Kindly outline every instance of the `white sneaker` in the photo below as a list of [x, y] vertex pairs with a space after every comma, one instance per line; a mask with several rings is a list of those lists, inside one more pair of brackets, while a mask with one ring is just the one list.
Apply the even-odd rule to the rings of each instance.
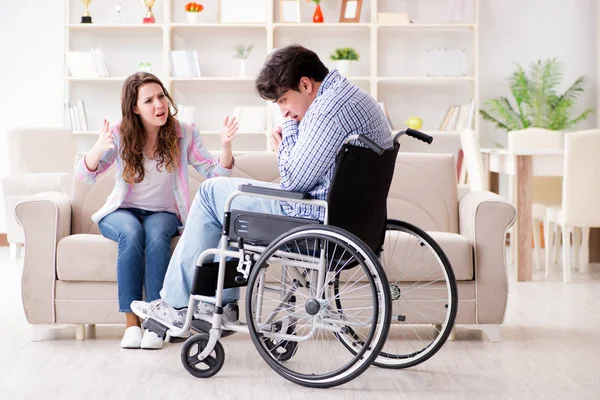
[[[212, 324], [212, 319], [213, 315], [216, 310], [216, 306], [210, 303], [199, 302], [196, 308], [195, 308], [193, 317], [196, 319], [205, 321]], [[237, 303], [230, 303], [223, 307], [223, 320], [228, 323], [238, 325], [239, 323], [239, 309]]]
[[121, 342], [121, 347], [128, 349], [135, 349], [140, 348], [142, 337], [141, 328], [137, 326], [131, 326], [125, 330], [125, 332]]
[[156, 333], [146, 330], [145, 330], [142, 338], [140, 347], [143, 349], [162, 349], [164, 342]]
[[133, 301], [131, 304], [131, 310], [139, 317], [144, 320], [150, 317], [160, 322], [170, 329], [175, 330], [181, 329], [184, 325], [187, 312], [187, 307], [179, 310], [171, 306], [161, 299], [158, 299], [150, 303], [142, 301]]

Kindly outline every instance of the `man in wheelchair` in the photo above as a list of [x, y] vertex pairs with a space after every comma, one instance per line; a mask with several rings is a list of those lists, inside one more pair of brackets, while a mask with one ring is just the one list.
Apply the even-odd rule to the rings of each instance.
[[[235, 178], [213, 178], [204, 182], [193, 202], [185, 229], [171, 259], [159, 299], [149, 303], [134, 300], [130, 308], [142, 319], [151, 317], [173, 330], [184, 326], [198, 258], [205, 250], [218, 247], [223, 231], [224, 211], [227, 199], [242, 185], [249, 184], [295, 192], [309, 193], [311, 199], [326, 200], [333, 174], [337, 155], [346, 139], [352, 135], [363, 135], [385, 149], [392, 148], [392, 140], [387, 119], [378, 102], [366, 92], [348, 81], [335, 70], [329, 71], [314, 52], [299, 45], [291, 45], [273, 52], [261, 70], [256, 81], [256, 90], [261, 97], [277, 103], [285, 119], [283, 126], [274, 131], [272, 143], [278, 154], [278, 163], [281, 180], [280, 185]], [[325, 217], [324, 207], [284, 200], [241, 196], [237, 196], [231, 205], [231, 210], [242, 210], [323, 221]], [[238, 318], [237, 303], [240, 288], [230, 288], [223, 291], [223, 319], [233, 324]], [[194, 318], [210, 321], [215, 305], [200, 302], [194, 313]]]

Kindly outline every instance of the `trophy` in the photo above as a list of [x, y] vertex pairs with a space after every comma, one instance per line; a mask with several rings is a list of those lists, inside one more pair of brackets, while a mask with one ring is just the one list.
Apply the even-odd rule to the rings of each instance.
[[142, 0], [142, 3], [148, 8], [148, 12], [144, 18], [143, 17], [143, 22], [144, 24], [149, 23], [155, 23], [155, 19], [153, 14], [152, 12], [152, 8], [157, 0]]
[[81, 0], [85, 7], [84, 10], [83, 15], [81, 18], [81, 23], [92, 23], [92, 18], [90, 15], [89, 8], [89, 4], [90, 4], [92, 0]]

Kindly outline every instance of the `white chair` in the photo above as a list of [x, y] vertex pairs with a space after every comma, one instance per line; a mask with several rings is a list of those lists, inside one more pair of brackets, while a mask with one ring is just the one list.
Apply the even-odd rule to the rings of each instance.
[[487, 186], [487, 178], [485, 175], [485, 171], [480, 146], [479, 137], [477, 133], [471, 129], [464, 129], [460, 134], [461, 147], [463, 151], [463, 165], [466, 169], [468, 175], [467, 179], [470, 191], [479, 191], [486, 190]]
[[[560, 150], [564, 148], [564, 132], [551, 130], [540, 128], [528, 128], [508, 132], [508, 151], [521, 152], [531, 150]], [[547, 238], [547, 232], [551, 230], [551, 227], [544, 224], [547, 207], [556, 206], [560, 204], [560, 195], [553, 195], [549, 193], [540, 194], [536, 193], [536, 183], [545, 178], [538, 177], [534, 177], [534, 200], [532, 204], [532, 225], [534, 245], [534, 259], [537, 271], [542, 269], [540, 261], [541, 245], [540, 228], [542, 225]], [[509, 196], [510, 201], [514, 203], [516, 189], [514, 176], [510, 175]], [[511, 244], [511, 248], [510, 257], [513, 262], [516, 258], [516, 252], [517, 246]], [[511, 238], [515, 238], [516, 224], [511, 229]], [[553, 185], [556, 187], [549, 189], [556, 192], [560, 192], [560, 185]], [[546, 249], [549, 243], [546, 240]], [[555, 231], [555, 236], [559, 233]]]
[[12, 259], [20, 258], [20, 250], [24, 243], [24, 235], [22, 229], [15, 219], [15, 209], [16, 205], [31, 195], [47, 191], [54, 191], [61, 192], [60, 179], [62, 175], [72, 172], [76, 153], [74, 137], [70, 130], [61, 128], [20, 128], [8, 132], [9, 164], [9, 175], [2, 179], [2, 191], [5, 214], [7, 234]]
[[[571, 279], [571, 267], [579, 267], [580, 272], [586, 272], [589, 258], [589, 232], [591, 227], [600, 227], [600, 188], [597, 177], [600, 172], [600, 158], [597, 153], [600, 148], [600, 129], [589, 130], [569, 133], [565, 135], [565, 150], [563, 172], [562, 199], [562, 206], [548, 208], [546, 214], [546, 220], [562, 228], [562, 255], [563, 277], [565, 283], [569, 283]], [[571, 264], [571, 239], [573, 246], [573, 264]], [[546, 274], [549, 274], [550, 263], [546, 263]], [[550, 258], [548, 245], [545, 257]], [[551, 241], [547, 233], [547, 244]], [[559, 237], [554, 237], [557, 244]]]

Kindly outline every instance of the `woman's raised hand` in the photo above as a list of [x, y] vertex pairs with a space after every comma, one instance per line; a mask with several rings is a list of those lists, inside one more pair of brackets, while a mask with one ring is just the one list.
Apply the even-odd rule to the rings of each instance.
[[223, 148], [230, 147], [231, 145], [231, 141], [235, 138], [235, 134], [238, 129], [238, 123], [235, 117], [231, 117], [227, 116], [223, 123], [223, 127], [221, 131], [221, 143]]
[[105, 118], [102, 129], [98, 138], [92, 149], [92, 151], [98, 154], [103, 154], [107, 151], [116, 147], [113, 140], [112, 133], [109, 128], [109, 123]]

